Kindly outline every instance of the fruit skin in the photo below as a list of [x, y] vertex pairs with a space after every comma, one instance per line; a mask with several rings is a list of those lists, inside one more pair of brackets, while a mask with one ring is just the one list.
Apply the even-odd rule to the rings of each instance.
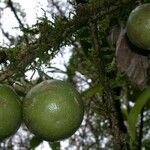
[[22, 113], [21, 104], [18, 97], [13, 89], [7, 85], [4, 85], [0, 84], [0, 141], [1, 141], [8, 137], [12, 135], [17, 131], [21, 124], [22, 120]]
[[64, 81], [56, 80], [46, 80], [37, 85], [30, 90], [27, 94], [25, 99], [23, 103], [23, 118], [26, 125], [30, 131], [38, 137], [44, 140], [46, 140], [52, 142], [62, 140], [71, 136], [79, 127], [83, 119], [84, 111], [83, 104], [76, 90], [68, 83]]
[[128, 18], [127, 23], [127, 35], [130, 41], [136, 46], [142, 49], [150, 50], [150, 3], [146, 3], [148, 4], [144, 4], [137, 7], [131, 12]]

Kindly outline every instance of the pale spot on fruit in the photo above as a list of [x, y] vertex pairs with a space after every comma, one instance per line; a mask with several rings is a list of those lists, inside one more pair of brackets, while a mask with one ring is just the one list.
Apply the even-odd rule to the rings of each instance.
[[79, 103], [76, 97], [74, 97], [75, 102], [78, 104], [79, 104]]
[[56, 121], [56, 124], [59, 125], [60, 123], [60, 121]]
[[56, 103], [50, 103], [48, 106], [48, 108], [49, 110], [54, 112], [59, 110], [59, 108]]

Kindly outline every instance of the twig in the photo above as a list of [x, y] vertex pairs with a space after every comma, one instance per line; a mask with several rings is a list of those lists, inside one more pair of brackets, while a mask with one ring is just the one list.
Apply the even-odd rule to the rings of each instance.
[[[14, 14], [14, 15], [19, 23], [20, 27], [23, 29], [25, 29], [25, 28], [21, 20], [17, 14], [15, 7], [13, 6], [13, 2], [10, 0], [8, 0], [8, 4], [7, 2], [8, 5], [11, 9]], [[28, 42], [29, 44], [28, 38], [26, 34], [24, 34], [24, 38], [27, 44]], [[24, 30], [22, 30], [22, 31], [23, 31]]]
[[54, 0], [51, 0], [53, 6], [55, 6], [58, 11], [62, 17], [63, 15], [64, 17], [64, 12], [63, 12], [58, 4], [58, 2], [54, 2]]
[[24, 26], [22, 22], [21, 21], [21, 20], [17, 14], [16, 10], [15, 9], [11, 0], [8, 0], [8, 3], [7, 3], [9, 7], [10, 7], [16, 18], [22, 28], [24, 28]]
[[144, 114], [144, 110], [143, 108], [140, 114], [140, 121], [139, 132], [138, 143], [137, 150], [142, 150], [142, 144], [143, 132], [143, 128], [144, 124], [143, 119], [144, 117], [143, 112]]
[[14, 38], [9, 35], [8, 32], [5, 32], [0, 23], [0, 28], [3, 35], [10, 41], [10, 42], [12, 46], [13, 41], [14, 43]]
[[6, 70], [8, 71], [4, 71], [4, 72], [0, 74], [0, 82], [1, 82], [13, 75], [15, 73], [11, 70]]

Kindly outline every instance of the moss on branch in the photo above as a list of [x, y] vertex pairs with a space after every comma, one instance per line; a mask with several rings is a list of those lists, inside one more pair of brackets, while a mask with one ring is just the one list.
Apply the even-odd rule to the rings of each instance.
[[[83, 5], [78, 5], [77, 9], [76, 10], [76, 15], [71, 19], [59, 16], [54, 20], [55, 22], [53, 23], [48, 20], [46, 16], [32, 28], [24, 30], [26, 37], [24, 38], [28, 37], [30, 42], [28, 43], [27, 44], [25, 39], [22, 43], [17, 44], [15, 47], [6, 49], [5, 47], [8, 60], [10, 63], [6, 69], [6, 76], [4, 71], [2, 76], [0, 73], [0, 81], [4, 80], [13, 74], [17, 74], [19, 70], [20, 71], [23, 72], [26, 68], [28, 66], [37, 58], [38, 58], [43, 61], [46, 62], [52, 59], [58, 52], [61, 47], [67, 45], [71, 45], [72, 41], [72, 37], [74, 33], [75, 33], [80, 29], [85, 26], [90, 22], [92, 21], [99, 20], [101, 17], [111, 13], [118, 9], [121, 6], [122, 2], [117, 2], [113, 5], [108, 3], [104, 8], [105, 3], [101, 3], [100, 1], [96, 2]], [[34, 37], [38, 36], [38, 38]]]

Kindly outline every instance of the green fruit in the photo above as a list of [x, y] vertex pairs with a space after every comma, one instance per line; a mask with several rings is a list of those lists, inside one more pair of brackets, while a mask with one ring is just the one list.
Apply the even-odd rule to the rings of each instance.
[[127, 34], [130, 41], [136, 46], [143, 49], [150, 50], [150, 3], [146, 4], [144, 4], [137, 7], [130, 13], [127, 23]]
[[18, 97], [11, 87], [8, 87], [10, 86], [0, 84], [0, 141], [1, 141], [15, 133], [20, 126], [21, 124], [22, 118], [22, 114], [21, 105]]
[[30, 90], [27, 94], [25, 99], [23, 103], [23, 115], [24, 121], [29, 130], [38, 137], [44, 140], [50, 141], [52, 142], [61, 140], [70, 137], [79, 127], [83, 119], [84, 112], [83, 109], [83, 104], [76, 90], [68, 83], [64, 81], [56, 80], [46, 80], [37, 85]]

